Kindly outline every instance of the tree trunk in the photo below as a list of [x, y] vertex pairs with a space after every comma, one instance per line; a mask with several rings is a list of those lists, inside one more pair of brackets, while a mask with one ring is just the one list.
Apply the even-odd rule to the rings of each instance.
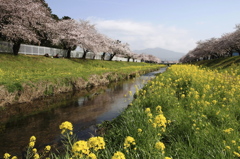
[[127, 62], [129, 62], [131, 58], [129, 56], [127, 59]]
[[104, 51], [102, 57], [101, 55], [101, 60], [104, 60], [105, 58], [106, 53]]
[[88, 50], [83, 49], [84, 52], [83, 53], [82, 59], [86, 59], [86, 56], [88, 52]]
[[96, 54], [94, 52], [94, 54], [92, 58], [93, 59], [95, 59]]
[[113, 57], [117, 54], [115, 53], [111, 54], [110, 53], [110, 57], [109, 61], [112, 61]]
[[13, 53], [14, 55], [18, 55], [19, 50], [20, 48], [21, 42], [19, 41], [13, 43], [13, 47], [12, 50], [13, 48]]
[[65, 58], [71, 58], [71, 48], [68, 48], [67, 51], [67, 57]]

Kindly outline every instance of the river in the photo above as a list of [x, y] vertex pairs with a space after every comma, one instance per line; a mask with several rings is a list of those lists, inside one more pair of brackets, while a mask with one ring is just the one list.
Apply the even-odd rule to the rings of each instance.
[[[133, 99], [133, 95], [135, 92], [137, 86], [140, 90], [148, 80], [154, 77], [155, 74], [164, 72], [167, 68], [160, 68], [160, 70], [143, 75], [130, 80], [110, 84], [108, 87], [100, 87], [95, 89], [78, 92], [67, 93], [55, 96], [48, 99], [35, 101], [29, 104], [24, 104], [13, 106], [12, 110], [6, 110], [4, 118], [1, 116], [0, 122], [3, 122], [9, 111], [16, 112], [17, 115], [7, 119], [7, 120], [12, 119], [5, 124], [0, 125], [0, 159], [6, 151], [12, 155], [22, 156], [21, 154], [29, 142], [29, 138], [33, 135], [37, 137], [36, 148], [40, 149], [47, 145], [56, 145], [60, 138], [60, 134], [59, 125], [65, 121], [70, 121], [74, 127], [74, 132], [80, 140], [83, 139], [87, 139], [96, 134], [96, 124], [99, 124], [106, 120], [111, 120], [116, 117], [130, 104]], [[31, 115], [26, 116], [27, 112], [31, 112]], [[44, 105], [44, 109], [42, 110], [43, 105]]]

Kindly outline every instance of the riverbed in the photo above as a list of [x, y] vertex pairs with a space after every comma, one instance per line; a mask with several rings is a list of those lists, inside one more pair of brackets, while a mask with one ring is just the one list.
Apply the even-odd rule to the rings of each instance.
[[[6, 124], [0, 125], [0, 159], [5, 152], [15, 155], [21, 156], [21, 154], [29, 143], [29, 138], [33, 135], [37, 137], [36, 148], [40, 149], [47, 145], [56, 145], [60, 139], [60, 133], [59, 126], [62, 122], [67, 121], [71, 122], [74, 127], [74, 132], [77, 136], [79, 140], [85, 140], [92, 136], [96, 136], [96, 125], [101, 123], [107, 120], [111, 120], [119, 115], [132, 101], [136, 88], [141, 89], [147, 81], [156, 76], [155, 74], [164, 72], [167, 68], [160, 68], [160, 70], [143, 75], [129, 80], [116, 83], [113, 83], [106, 87], [101, 87], [89, 90], [78, 92], [74, 92], [66, 93], [46, 99], [33, 102], [29, 104], [17, 105], [15, 109], [10, 111], [15, 111], [19, 114], [14, 117], [14, 115]], [[26, 115], [29, 110], [33, 109], [36, 111], [31, 111], [31, 115]], [[44, 104], [44, 110], [40, 109]]]

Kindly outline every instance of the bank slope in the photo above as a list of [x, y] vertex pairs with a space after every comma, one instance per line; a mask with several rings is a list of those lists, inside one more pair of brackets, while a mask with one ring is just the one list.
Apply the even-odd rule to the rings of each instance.
[[130, 62], [107, 61], [93, 60], [70, 59], [58, 58], [52, 58], [41, 56], [32, 56], [20, 55], [16, 56], [5, 54], [0, 54], [0, 106], [11, 104], [18, 102], [27, 102], [40, 97], [51, 95], [58, 93], [84, 89], [88, 87], [94, 87], [100, 85], [105, 85], [111, 82], [126, 79], [148, 71], [157, 69], [161, 66], [153, 64]]

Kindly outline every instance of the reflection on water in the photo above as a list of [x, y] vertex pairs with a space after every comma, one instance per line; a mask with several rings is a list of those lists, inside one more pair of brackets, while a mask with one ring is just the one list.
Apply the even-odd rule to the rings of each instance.
[[[0, 115], [0, 122], [3, 123], [11, 117], [12, 118], [16, 117], [19, 120], [14, 120], [5, 124], [0, 125], [0, 157], [2, 157], [5, 152], [7, 152], [13, 155], [19, 155], [28, 143], [31, 136], [33, 135], [37, 137], [36, 147], [41, 148], [49, 144], [54, 145], [59, 141], [60, 135], [59, 125], [65, 121], [69, 121], [73, 123], [74, 129], [74, 133], [76, 133], [79, 139], [86, 139], [95, 134], [96, 125], [106, 120], [110, 120], [119, 115], [124, 108], [132, 101], [133, 97], [128, 95], [130, 90], [134, 95], [135, 91], [135, 86], [142, 88], [145, 80], [146, 81], [156, 73], [160, 73], [157, 70], [156, 72], [144, 75], [140, 77], [119, 83], [111, 84], [110, 86], [88, 91], [87, 90], [79, 92], [62, 94], [48, 99], [45, 99], [28, 104], [19, 105], [8, 110]], [[32, 115], [22, 118], [17, 117], [13, 114], [19, 114], [22, 116], [26, 116], [30, 111]], [[162, 68], [160, 72], [162, 72], [166, 69]], [[38, 112], [35, 116], [33, 112]]]

